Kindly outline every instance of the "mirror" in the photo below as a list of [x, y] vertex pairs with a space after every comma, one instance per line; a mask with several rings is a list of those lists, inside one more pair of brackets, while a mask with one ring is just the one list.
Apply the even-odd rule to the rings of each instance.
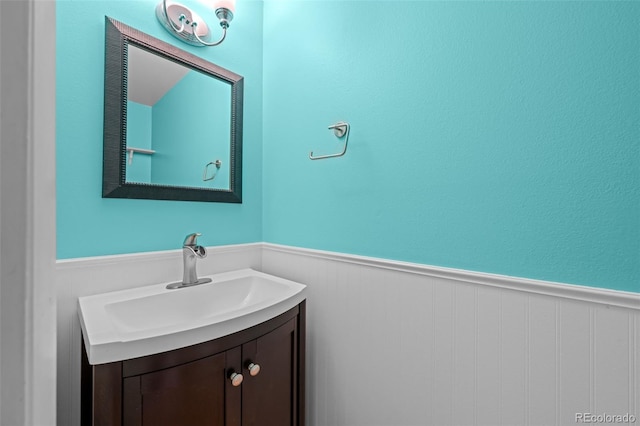
[[127, 84], [127, 147], [126, 182], [222, 189], [229, 190], [230, 138], [231, 110], [228, 103], [231, 98], [231, 86], [227, 83], [163, 58], [129, 43], [128, 49]]
[[241, 203], [242, 155], [242, 111], [243, 77], [107, 17], [106, 20], [104, 156], [103, 163], [103, 197], [228, 202]]

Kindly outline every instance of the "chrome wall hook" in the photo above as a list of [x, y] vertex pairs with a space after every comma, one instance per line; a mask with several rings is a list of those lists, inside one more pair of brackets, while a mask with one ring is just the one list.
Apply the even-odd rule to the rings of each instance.
[[312, 160], [324, 159], [343, 156], [346, 152], [348, 143], [350, 128], [350, 124], [346, 122], [339, 122], [332, 125], [328, 126], [328, 129], [333, 129], [334, 135], [340, 139], [344, 137], [345, 138], [345, 142], [343, 150], [339, 153], [326, 155], [316, 156], [313, 155], [313, 151], [310, 152], [309, 157]]

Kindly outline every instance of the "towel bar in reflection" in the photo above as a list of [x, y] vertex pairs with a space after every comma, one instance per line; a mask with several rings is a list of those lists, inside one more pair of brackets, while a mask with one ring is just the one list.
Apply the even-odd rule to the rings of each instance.
[[[206, 164], [204, 169], [202, 181], [208, 181], [212, 180], [216, 177], [217, 173], [220, 168], [222, 164], [221, 160], [217, 159], [217, 160], [210, 162]], [[208, 169], [210, 165], [215, 165], [216, 170], [209, 178], [208, 175]]]

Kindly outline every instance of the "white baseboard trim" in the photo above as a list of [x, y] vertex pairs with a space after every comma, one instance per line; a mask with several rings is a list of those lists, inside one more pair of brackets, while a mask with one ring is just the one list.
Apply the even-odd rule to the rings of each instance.
[[607, 305], [621, 307], [640, 311], [640, 293], [635, 293], [569, 284], [568, 284], [486, 273], [434, 266], [334, 252], [311, 249], [268, 243], [262, 243], [262, 249], [264, 250], [317, 258], [378, 268], [457, 281], [466, 283], [500, 288], [517, 291]]

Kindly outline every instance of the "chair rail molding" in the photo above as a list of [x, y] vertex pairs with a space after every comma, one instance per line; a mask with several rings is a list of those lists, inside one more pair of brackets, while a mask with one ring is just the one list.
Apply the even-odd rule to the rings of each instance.
[[550, 296], [621, 307], [640, 311], [640, 293], [627, 292], [607, 289], [516, 277], [435, 266], [334, 252], [295, 247], [268, 243], [263, 243], [263, 250], [267, 251], [287, 253], [345, 263], [432, 277], [479, 285]]

